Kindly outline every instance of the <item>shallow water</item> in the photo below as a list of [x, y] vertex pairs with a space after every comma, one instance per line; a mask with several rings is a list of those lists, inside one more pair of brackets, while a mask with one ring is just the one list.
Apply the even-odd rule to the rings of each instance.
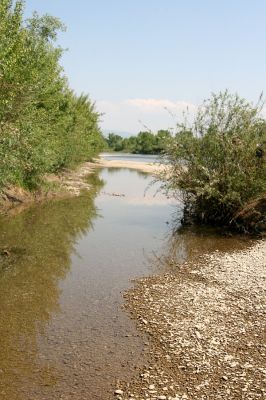
[[196, 257], [203, 251], [245, 246], [243, 239], [221, 238], [209, 233], [188, 232], [182, 235], [172, 235], [170, 221], [176, 208], [172, 202], [160, 194], [155, 195], [156, 187], [146, 190], [152, 178], [142, 173], [131, 170], [105, 170], [100, 171], [100, 178], [106, 182], [102, 187], [95, 174], [95, 192], [71, 199], [49, 202], [24, 211], [18, 215], [0, 220], [0, 248], [8, 249], [9, 255], [0, 256], [0, 399], [6, 400], [95, 399], [112, 399], [112, 392], [116, 379], [129, 379], [135, 374], [135, 368], [143, 362], [143, 342], [135, 329], [135, 325], [121, 308], [123, 301], [121, 293], [131, 285], [131, 279], [156, 272], [164, 271], [169, 260], [174, 258], [177, 263], [192, 257]]
[[128, 161], [138, 162], [149, 163], [156, 163], [160, 162], [160, 160], [159, 156], [153, 155], [136, 154], [115, 152], [113, 153], [103, 153], [102, 152], [101, 157], [107, 160], [111, 160]]

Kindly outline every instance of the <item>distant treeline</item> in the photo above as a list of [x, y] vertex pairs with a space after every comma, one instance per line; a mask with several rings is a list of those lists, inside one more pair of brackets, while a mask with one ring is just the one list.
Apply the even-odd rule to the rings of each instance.
[[112, 133], [109, 134], [106, 140], [107, 148], [113, 151], [126, 152], [138, 154], [159, 154], [163, 152], [166, 148], [167, 144], [171, 138], [171, 133], [167, 130], [159, 130], [156, 134], [146, 131], [139, 132], [137, 136], [132, 136], [128, 138], [123, 138], [122, 136]]
[[59, 19], [46, 15], [40, 17], [35, 12], [31, 19], [23, 20], [24, 1], [1, 0], [0, 5], [0, 137], [0, 189], [8, 185], [18, 185], [31, 189], [35, 188], [41, 181], [44, 174], [57, 171], [66, 167], [74, 167], [80, 163], [91, 158], [103, 148], [104, 141], [98, 126], [99, 116], [87, 95], [78, 96], [70, 89], [59, 62], [63, 50], [55, 44], [58, 30], [65, 30]]

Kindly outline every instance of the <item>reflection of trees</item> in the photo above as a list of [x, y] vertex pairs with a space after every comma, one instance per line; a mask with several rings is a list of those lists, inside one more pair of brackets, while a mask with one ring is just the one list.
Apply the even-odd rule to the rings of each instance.
[[64, 278], [71, 265], [71, 254], [74, 249], [77, 238], [85, 234], [92, 226], [93, 220], [98, 216], [94, 204], [94, 199], [98, 189], [95, 189], [94, 193], [85, 193], [80, 197], [50, 202], [33, 207], [12, 218], [2, 218], [0, 222], [0, 236], [1, 246], [10, 250], [10, 256], [0, 258], [0, 345], [1, 349], [0, 366], [0, 398], [9, 400], [29, 398], [21, 390], [26, 382], [33, 380], [46, 385], [48, 377], [47, 367], [36, 369], [37, 339], [38, 333], [45, 327], [53, 312], [59, 309], [58, 301], [60, 292], [58, 285], [60, 280]]
[[[137, 174], [138, 176], [143, 177], [148, 179], [150, 176], [150, 174], [141, 170], [132, 168], [122, 167], [111, 167], [107, 169], [109, 175], [116, 174], [117, 172], [125, 170], [125, 169], [133, 174]], [[103, 169], [104, 171], [104, 168]]]

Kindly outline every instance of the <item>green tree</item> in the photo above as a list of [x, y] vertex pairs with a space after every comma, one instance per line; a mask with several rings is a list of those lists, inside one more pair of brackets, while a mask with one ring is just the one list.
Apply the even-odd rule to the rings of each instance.
[[155, 136], [154, 152], [157, 154], [163, 153], [166, 149], [169, 142], [170, 140], [171, 142], [171, 135], [170, 131], [166, 130], [159, 130]]
[[154, 153], [155, 143], [155, 138], [154, 134], [148, 131], [142, 131], [144, 132], [139, 132], [136, 139], [136, 153], [148, 154], [152, 154]]
[[99, 113], [95, 112], [94, 105], [87, 96], [83, 95], [78, 97], [70, 89], [59, 62], [62, 54], [62, 49], [56, 45], [57, 32], [65, 28], [57, 18], [46, 15], [40, 17], [36, 13], [27, 21], [23, 20], [23, 1], [0, 0], [0, 15], [1, 19], [0, 28], [0, 110], [0, 189], [9, 184], [21, 185], [30, 189], [36, 187], [41, 181], [44, 174], [65, 167], [74, 167], [79, 163], [92, 157], [99, 152], [103, 145], [103, 139], [98, 126]]
[[110, 132], [107, 138], [108, 147], [114, 151], [122, 151], [124, 147], [123, 144], [123, 137], [117, 134], [111, 133]]
[[125, 138], [123, 141], [123, 146], [124, 150], [130, 153], [134, 153], [136, 152], [137, 140], [136, 136], [130, 136], [129, 138]]

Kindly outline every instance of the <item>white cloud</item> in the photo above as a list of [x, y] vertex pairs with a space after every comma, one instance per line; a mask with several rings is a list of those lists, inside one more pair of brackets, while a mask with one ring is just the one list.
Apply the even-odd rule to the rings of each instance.
[[104, 114], [102, 118], [102, 128], [112, 131], [120, 131], [137, 133], [146, 127], [153, 131], [156, 131], [160, 129], [169, 129], [174, 128], [176, 124], [182, 117], [182, 113], [188, 111], [193, 114], [196, 109], [196, 105], [185, 101], [173, 101], [166, 99], [153, 99], [137, 98], [135, 99], [128, 99], [118, 102], [103, 100], [97, 102], [97, 110]]
[[[140, 130], [149, 129], [155, 132], [160, 129], [174, 129], [178, 122], [182, 121], [183, 113], [189, 112], [187, 114], [193, 117], [197, 110], [197, 105], [189, 102], [180, 100], [176, 101], [172, 101], [168, 99], [138, 98], [133, 98], [120, 101], [115, 101], [103, 100], [96, 102], [96, 107], [99, 112], [103, 113], [101, 126], [105, 131], [126, 133], [133, 134], [137, 134]], [[261, 116], [265, 118], [266, 116], [266, 106], [264, 106], [261, 111]]]

